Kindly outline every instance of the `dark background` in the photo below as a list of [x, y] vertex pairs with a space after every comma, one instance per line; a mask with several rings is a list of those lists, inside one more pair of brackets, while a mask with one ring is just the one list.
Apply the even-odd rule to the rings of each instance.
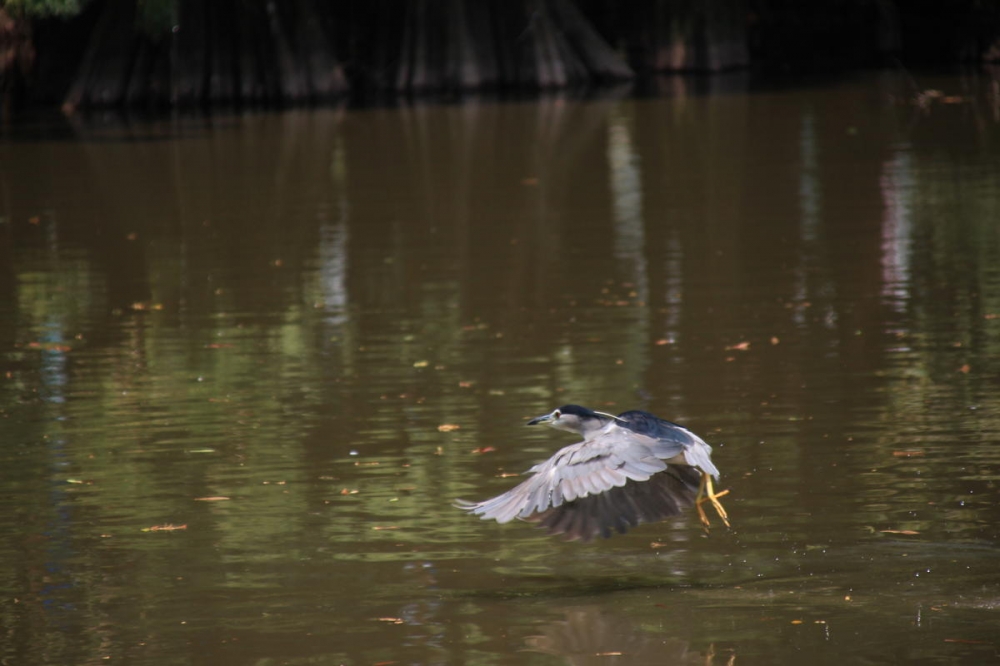
[[219, 105], [267, 106], [424, 93], [452, 95], [473, 91], [523, 92], [549, 88], [588, 87], [676, 72], [707, 73], [746, 68], [766, 74], [883, 66], [927, 69], [996, 61], [1000, 56], [1000, 4], [982, 1], [880, 0], [828, 0], [804, 3], [786, 0], [407, 0], [379, 0], [363, 3], [328, 0], [89, 0], [8, 0], [0, 11], [0, 84], [6, 112], [29, 105], [61, 105], [68, 111], [81, 107]]

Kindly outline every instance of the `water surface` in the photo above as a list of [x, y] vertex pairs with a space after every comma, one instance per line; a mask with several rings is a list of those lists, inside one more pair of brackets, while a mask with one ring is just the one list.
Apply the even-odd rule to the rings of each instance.
[[[975, 75], [938, 77], [875, 74], [801, 85], [751, 87], [744, 79], [668, 80], [657, 97], [486, 102], [154, 120], [32, 120], [4, 129], [0, 143], [0, 385], [0, 657], [5, 663], [260, 664], [739, 663], [989, 663], [1000, 660], [1000, 433], [1000, 103], [994, 83]], [[481, 499], [513, 486], [519, 473], [573, 439], [522, 423], [567, 401], [609, 411], [644, 408], [693, 428], [713, 444], [734, 528], [704, 532], [691, 514], [595, 544], [562, 543], [524, 524], [483, 523], [450, 507], [454, 498]]]

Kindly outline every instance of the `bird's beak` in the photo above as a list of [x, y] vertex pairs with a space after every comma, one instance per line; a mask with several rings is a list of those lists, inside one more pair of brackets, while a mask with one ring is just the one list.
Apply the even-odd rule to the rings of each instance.
[[548, 422], [552, 420], [552, 413], [544, 415], [532, 419], [528, 421], [526, 425], [531, 426], [541, 424]]

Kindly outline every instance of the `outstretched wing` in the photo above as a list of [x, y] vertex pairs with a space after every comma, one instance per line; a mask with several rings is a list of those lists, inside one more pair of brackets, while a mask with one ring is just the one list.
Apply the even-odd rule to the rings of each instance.
[[656, 440], [643, 434], [611, 424], [598, 438], [564, 447], [548, 460], [532, 468], [533, 476], [504, 494], [478, 503], [455, 503], [458, 507], [486, 519], [494, 519], [501, 523], [509, 522], [515, 518], [528, 519], [551, 508], [590, 497], [598, 497], [610, 490], [626, 486], [627, 481], [644, 482], [667, 468], [667, 463], [655, 453]]
[[589, 541], [597, 535], [608, 538], [615, 532], [623, 534], [631, 527], [635, 527], [641, 523], [657, 522], [677, 515], [694, 505], [702, 473], [690, 467], [670, 465], [643, 483], [630, 482], [598, 495], [590, 495], [531, 516], [528, 520], [537, 523], [552, 535], [564, 535], [565, 540], [576, 540]]

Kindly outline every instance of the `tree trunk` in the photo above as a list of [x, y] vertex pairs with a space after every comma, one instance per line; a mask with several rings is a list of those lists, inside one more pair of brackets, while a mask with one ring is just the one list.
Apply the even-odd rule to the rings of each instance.
[[11, 117], [13, 109], [21, 103], [26, 86], [26, 79], [34, 64], [35, 56], [30, 22], [10, 16], [4, 9], [0, 7], [0, 119]]
[[[104, 9], [65, 101], [67, 111], [82, 105], [136, 104], [166, 97], [171, 104], [295, 102], [334, 98], [348, 91], [349, 83], [336, 48], [338, 34], [352, 37], [345, 49], [358, 82], [397, 92], [477, 89], [489, 86], [540, 88], [572, 85], [598, 80], [629, 78], [632, 72], [575, 7], [572, 0], [406, 0], [376, 0], [364, 6], [316, 0], [177, 0], [177, 25], [171, 32], [152, 37], [136, 28], [136, 0], [94, 0]], [[350, 28], [338, 27], [349, 20]]]
[[174, 33], [172, 43], [171, 100], [174, 105], [187, 105], [201, 101], [205, 95], [208, 78], [206, 67], [208, 63], [207, 51], [208, 45], [206, 26], [207, 10], [202, 0], [179, 0], [178, 27]]
[[63, 106], [64, 110], [71, 111], [82, 105], [116, 105], [122, 103], [128, 85], [127, 81], [134, 56], [134, 36], [135, 4], [133, 0], [109, 0], [97, 24], [81, 63], [77, 77], [66, 95]]
[[746, 66], [749, 61], [746, 32], [746, 9], [741, 0], [645, 0], [630, 17], [630, 24], [625, 30], [625, 39], [633, 66], [637, 69], [648, 71], [715, 71]]
[[231, 103], [237, 99], [238, 89], [236, 78], [237, 72], [237, 50], [235, 40], [235, 5], [229, 0], [216, 0], [206, 4], [207, 34], [212, 36], [209, 42], [208, 75], [206, 83], [207, 99], [214, 103]]
[[632, 78], [634, 74], [632, 70], [586, 19], [570, 0], [549, 0], [549, 6], [569, 42], [585, 65], [588, 72], [593, 76], [602, 80], [623, 80]]
[[332, 30], [324, 29], [328, 4], [314, 0], [303, 0], [301, 12], [297, 14], [296, 43], [304, 50], [299, 59], [306, 72], [310, 94], [313, 99], [330, 100], [347, 92], [347, 84], [342, 66], [338, 61], [333, 47], [335, 36]]

